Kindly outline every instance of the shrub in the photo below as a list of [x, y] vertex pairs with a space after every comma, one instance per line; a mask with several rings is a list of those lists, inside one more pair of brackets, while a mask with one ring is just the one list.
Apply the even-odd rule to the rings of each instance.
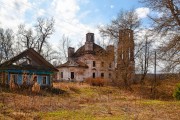
[[175, 90], [173, 94], [173, 97], [177, 99], [178, 100], [180, 100], [180, 82], [178, 85], [177, 83], [177, 88]]
[[85, 81], [89, 84], [93, 86], [104, 86], [104, 85], [106, 81], [105, 79], [101, 78], [87, 78]]
[[50, 89], [53, 94], [64, 94], [66, 91], [56, 88], [52, 88]]

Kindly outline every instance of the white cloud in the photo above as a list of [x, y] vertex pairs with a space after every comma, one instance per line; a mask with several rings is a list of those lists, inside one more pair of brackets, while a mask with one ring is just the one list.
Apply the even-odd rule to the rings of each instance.
[[79, 0], [80, 3], [86, 4], [90, 3], [90, 0]]
[[26, 11], [31, 8], [31, 4], [27, 1], [29, 0], [13, 0], [9, 1], [5, 0], [1, 0], [0, 15], [0, 26], [4, 28], [8, 28], [15, 29], [16, 31], [18, 24], [19, 26], [19, 24], [24, 22], [24, 16]]
[[76, 14], [79, 10], [80, 9], [78, 5], [77, 6], [77, 1], [75, 0], [60, 0], [62, 1], [57, 0], [53, 0], [52, 5], [52, 10], [54, 10], [55, 14], [59, 16], [60, 17], [61, 17], [65, 19], [73, 19], [76, 15]]
[[45, 14], [45, 10], [43, 9], [39, 9], [39, 11], [37, 11], [37, 15], [38, 17], [46, 15]]
[[78, 18], [80, 19], [85, 17], [89, 15], [92, 11], [88, 10], [86, 11], [84, 11]]
[[36, 21], [38, 17], [42, 17], [43, 16], [49, 18], [53, 16], [55, 20], [55, 32], [49, 40], [49, 42], [50, 40], [52, 45], [58, 45], [58, 43], [62, 36], [64, 34], [70, 38], [71, 39], [74, 46], [78, 44], [78, 43], [82, 41], [85, 42], [85, 36], [87, 32], [91, 32], [95, 33], [95, 36], [96, 40], [100, 38], [99, 32], [97, 28], [93, 26], [81, 23], [80, 18], [85, 17], [93, 11], [85, 11], [80, 13], [82, 14], [79, 14], [80, 10], [80, 4], [86, 4], [90, 1], [88, 0], [85, 1], [81, 0], [49, 0], [50, 4], [48, 4], [48, 7], [44, 8], [43, 3], [48, 1], [44, 0], [32, 0], [30, 4], [28, 0], [13, 0], [9, 1], [5, 0], [1, 0], [0, 3], [2, 3], [0, 6], [0, 26], [4, 28], [10, 28], [16, 31], [19, 24], [24, 23], [25, 23], [27, 27], [31, 27]]
[[85, 36], [87, 32], [93, 32], [95, 33], [95, 37], [98, 38], [99, 34], [97, 31], [97, 28], [92, 27], [92, 26], [81, 23], [79, 19], [88, 15], [92, 11], [83, 11], [85, 12], [79, 15], [78, 13], [80, 9], [78, 1], [80, 0], [68, 0], [61, 1], [57, 0], [53, 0], [52, 4], [51, 5], [51, 9], [55, 9], [49, 14], [53, 14], [55, 21], [56, 26], [55, 24], [56, 35], [54, 37], [53, 35], [54, 41], [53, 39], [54, 43], [59, 41], [60, 40], [62, 35], [64, 34], [70, 38], [71, 39], [74, 46], [76, 45], [83, 40], [84, 42], [85, 40]]
[[113, 9], [114, 7], [114, 5], [110, 5], [110, 8]]
[[149, 13], [150, 13], [150, 9], [145, 7], [140, 7], [142, 8], [138, 8], [135, 10], [137, 14], [140, 19], [145, 18], [146, 18]]

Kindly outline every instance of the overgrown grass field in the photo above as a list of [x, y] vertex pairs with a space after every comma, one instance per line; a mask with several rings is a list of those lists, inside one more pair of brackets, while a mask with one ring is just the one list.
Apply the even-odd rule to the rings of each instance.
[[0, 89], [0, 119], [5, 120], [15, 120], [13, 119], [22, 120], [42, 120], [40, 119], [47, 120], [180, 120], [180, 101], [177, 101], [172, 97], [173, 91], [179, 81], [175, 80], [165, 80], [167, 81], [160, 82], [157, 87], [156, 98], [155, 100], [151, 99], [150, 84], [146, 83], [141, 88], [139, 84], [132, 85], [133, 91], [129, 91], [116, 87], [108, 86], [100, 87], [96, 87], [90, 86], [86, 84], [80, 85], [76, 83], [55, 83], [53, 87], [59, 88], [65, 92], [59, 95], [49, 93], [42, 91], [38, 94], [29, 93], [28, 91], [11, 91], [7, 89], [3, 88]]

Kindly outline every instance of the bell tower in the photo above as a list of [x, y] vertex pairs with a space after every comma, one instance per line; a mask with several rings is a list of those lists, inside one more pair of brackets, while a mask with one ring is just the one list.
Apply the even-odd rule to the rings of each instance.
[[119, 30], [119, 37], [117, 57], [117, 65], [118, 75], [119, 75], [122, 80], [124, 78], [121, 78], [125, 75], [127, 75], [128, 79], [134, 79], [135, 72], [135, 68], [134, 53], [134, 45], [133, 30], [127, 29], [123, 29]]

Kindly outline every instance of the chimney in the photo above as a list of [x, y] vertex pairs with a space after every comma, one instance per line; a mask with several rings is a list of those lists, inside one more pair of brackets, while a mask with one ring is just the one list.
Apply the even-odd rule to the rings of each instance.
[[74, 55], [75, 49], [73, 47], [69, 47], [68, 50], [68, 61], [72, 59], [73, 57], [73, 53]]
[[94, 33], [87, 33], [86, 36], [86, 42], [93, 42], [94, 44]]
[[85, 49], [85, 51], [93, 51], [94, 37], [94, 33], [87, 33], [86, 36]]

